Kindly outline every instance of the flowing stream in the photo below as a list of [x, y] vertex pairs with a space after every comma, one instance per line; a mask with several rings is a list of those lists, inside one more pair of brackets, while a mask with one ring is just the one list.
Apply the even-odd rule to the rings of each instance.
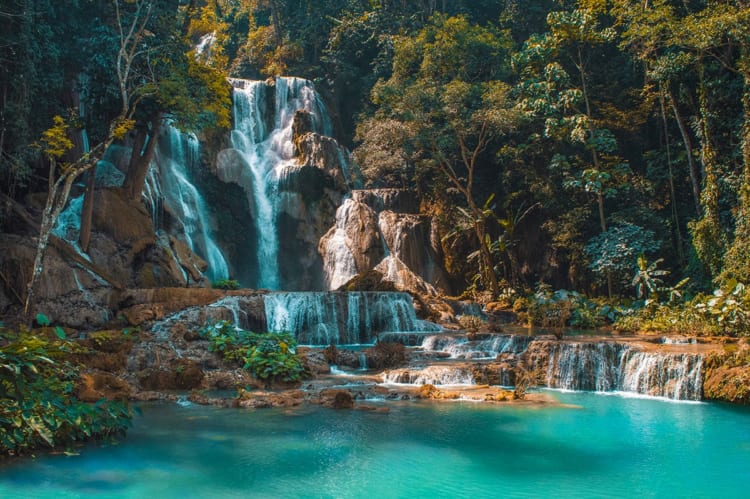
[[8, 461], [0, 469], [0, 496], [18, 499], [74, 498], [295, 497], [389, 498], [402, 497], [746, 497], [750, 475], [750, 410], [717, 404], [677, 403], [585, 393], [552, 393], [567, 406], [549, 407], [490, 406], [470, 403], [390, 404], [390, 414], [330, 410], [312, 407], [295, 410], [231, 410], [185, 404], [146, 404], [127, 438], [115, 446], [88, 446], [77, 456], [56, 455]]

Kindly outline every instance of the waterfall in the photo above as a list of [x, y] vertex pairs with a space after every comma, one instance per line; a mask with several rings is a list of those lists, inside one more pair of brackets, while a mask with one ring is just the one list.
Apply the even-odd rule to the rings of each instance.
[[382, 382], [388, 384], [405, 384], [422, 385], [426, 384], [439, 385], [472, 385], [476, 384], [474, 376], [470, 368], [461, 366], [430, 366], [423, 369], [415, 369], [395, 370], [387, 371], [382, 374]]
[[331, 134], [331, 125], [323, 104], [311, 82], [298, 78], [278, 77], [275, 81], [273, 112], [269, 108], [268, 95], [269, 85], [264, 82], [232, 79], [234, 107], [234, 128], [231, 134], [231, 145], [239, 153], [247, 174], [242, 175], [243, 187], [248, 194], [251, 211], [254, 215], [258, 241], [257, 258], [259, 272], [258, 283], [253, 283], [256, 288], [281, 289], [279, 267], [279, 242], [278, 225], [279, 203], [279, 182], [283, 178], [285, 169], [294, 165], [293, 120], [295, 111], [303, 109], [311, 113], [315, 130], [327, 135]]
[[393, 331], [419, 331], [440, 330], [437, 325], [417, 319], [414, 310], [411, 296], [405, 293], [385, 292], [362, 292], [340, 293], [318, 292], [267, 293], [264, 298], [267, 327], [268, 331], [288, 331], [293, 333], [299, 343], [312, 345], [347, 344], [368, 344], [376, 341], [378, 333]]
[[702, 356], [698, 354], [683, 353], [681, 354], [641, 351], [627, 344], [604, 342], [590, 343], [556, 343], [550, 345], [549, 358], [546, 368], [546, 384], [550, 387], [571, 390], [621, 391], [680, 400], [700, 400], [702, 393]]
[[426, 351], [436, 351], [449, 353], [451, 358], [464, 359], [493, 359], [502, 353], [520, 354], [524, 352], [532, 340], [532, 336], [510, 335], [494, 335], [470, 342], [465, 336], [441, 335], [433, 335], [425, 337], [421, 347]]
[[336, 219], [335, 230], [332, 236], [326, 242], [323, 256], [325, 277], [327, 289], [334, 290], [345, 284], [357, 274], [356, 262], [351, 250], [347, 244], [346, 228], [350, 217], [350, 213], [355, 203], [348, 197], [336, 211]]
[[221, 251], [216, 244], [210, 232], [211, 222], [204, 199], [190, 178], [189, 172], [194, 168], [198, 168], [200, 163], [199, 143], [195, 135], [182, 133], [172, 126], [168, 126], [165, 136], [157, 146], [155, 157], [156, 171], [151, 174], [145, 194], [151, 201], [153, 214], [157, 214], [154, 206], [159, 204], [154, 200], [162, 197], [164, 205], [179, 223], [186, 242], [192, 250], [206, 260], [208, 264], [207, 274], [211, 280], [226, 279], [229, 274], [228, 267]]

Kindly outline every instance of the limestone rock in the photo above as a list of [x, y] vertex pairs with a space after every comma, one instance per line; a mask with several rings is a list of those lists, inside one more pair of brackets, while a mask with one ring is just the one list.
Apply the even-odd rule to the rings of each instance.
[[434, 286], [426, 282], [395, 256], [390, 256], [383, 259], [374, 269], [376, 271], [382, 274], [384, 280], [392, 282], [397, 290], [423, 296], [437, 296], [438, 293]]
[[434, 227], [429, 217], [398, 213], [391, 211], [384, 211], [379, 214], [378, 222], [381, 234], [391, 254], [399, 260], [415, 274], [434, 287], [438, 287], [445, 290], [449, 290], [448, 277], [442, 267], [442, 258], [440, 246], [434, 244]]
[[300, 405], [304, 402], [305, 395], [303, 391], [299, 390], [288, 390], [280, 392], [254, 391], [241, 390], [239, 397], [239, 406], [245, 408], [261, 408], [284, 407], [294, 407]]
[[[333, 187], [342, 193], [347, 191], [350, 182], [349, 175], [349, 167], [345, 152], [335, 139], [311, 132], [296, 137], [294, 141], [297, 152], [299, 165], [311, 166], [320, 170], [329, 178], [333, 180]], [[300, 127], [308, 126], [302, 123]], [[296, 119], [299, 113], [294, 115]]]

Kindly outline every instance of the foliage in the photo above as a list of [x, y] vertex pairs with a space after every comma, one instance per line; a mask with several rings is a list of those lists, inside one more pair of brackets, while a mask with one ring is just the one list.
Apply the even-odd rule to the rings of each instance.
[[692, 299], [683, 303], [675, 302], [660, 304], [654, 301], [638, 302], [615, 323], [616, 328], [629, 331], [655, 331], [665, 333], [704, 335], [748, 336], [750, 331], [750, 294], [743, 283], [732, 281], [722, 288], [718, 288], [709, 295], [699, 294]]
[[486, 328], [487, 324], [482, 318], [474, 315], [460, 315], [457, 319], [459, 325], [462, 329], [466, 331], [469, 339], [473, 339], [476, 335], [482, 328]]
[[290, 333], [284, 332], [278, 332], [256, 333], [244, 330], [226, 321], [220, 321], [212, 324], [208, 323], [199, 332], [201, 336], [210, 342], [209, 349], [219, 353], [226, 359], [243, 363], [243, 368], [248, 370], [256, 377], [270, 383], [275, 380], [280, 380], [288, 382], [296, 382], [303, 378], [305, 370], [301, 360], [296, 351], [296, 341]]
[[[0, 328], [0, 390], [0, 454], [21, 454], [40, 448], [52, 448], [67, 447], [91, 438], [107, 438], [123, 434], [130, 425], [131, 413], [128, 407], [121, 403], [102, 400], [94, 404], [83, 403], [75, 397], [74, 390], [78, 375], [78, 368], [66, 360], [76, 348], [74, 344], [59, 337], [59, 331], [46, 327], [36, 332], [21, 331], [15, 332]], [[40, 322], [45, 322], [46, 318], [42, 316]]]
[[[352, 149], [370, 185], [414, 189], [423, 210], [435, 215], [443, 234], [460, 229], [443, 242], [453, 285], [496, 296], [500, 276], [519, 288], [539, 281], [589, 294], [606, 280], [615, 293], [631, 292], [632, 264], [642, 252], [652, 257], [644, 241], [616, 232], [625, 224], [644, 229], [630, 232], [635, 238], [651, 232], [663, 260], [655, 271], [690, 277], [694, 292], [724, 286], [733, 279], [745, 282], [750, 272], [750, 59], [749, 15], [746, 1], [694, 2], [616, 0], [517, 2], [474, 0], [414, 2], [331, 0], [251, 0], [66, 2], [10, 0], [0, 10], [2, 59], [0, 75], [0, 185], [15, 201], [48, 188], [50, 178], [64, 174], [62, 166], [76, 165], [80, 131], [85, 129], [93, 145], [107, 138], [157, 133], [156, 120], [171, 119], [180, 127], [193, 130], [226, 127], [230, 120], [230, 90], [224, 76], [253, 77], [290, 73], [313, 79], [331, 108], [339, 140]], [[502, 225], [529, 206], [540, 206], [521, 225]], [[122, 31], [135, 18], [137, 36], [121, 51]], [[123, 100], [118, 74], [123, 54], [129, 63]], [[13, 215], [2, 209], [0, 222], [15, 230]], [[124, 99], [138, 109], [118, 120]], [[198, 53], [197, 44], [213, 38], [209, 50]], [[650, 293], [646, 275], [638, 288]]]
[[601, 326], [605, 324], [614, 322], [619, 316], [621, 312], [618, 308], [606, 302], [598, 303], [589, 299], [577, 292], [561, 289], [553, 292], [548, 285], [540, 284], [534, 294], [526, 300], [526, 316], [530, 325], [548, 328], [562, 328], [567, 326], [579, 328], [592, 328]]
[[705, 297], [699, 296], [694, 301], [693, 306], [708, 322], [713, 324], [722, 334], [739, 335], [750, 335], [750, 294], [743, 283], [731, 280], [724, 287], [714, 290], [713, 295]]
[[214, 281], [211, 286], [213, 289], [234, 290], [240, 289], [240, 283], [235, 279], [219, 279], [221, 280]]
[[660, 245], [653, 232], [629, 223], [621, 223], [611, 227], [606, 231], [592, 238], [584, 250], [591, 260], [590, 267], [595, 274], [602, 277], [609, 275], [619, 276], [620, 282], [629, 276], [633, 263], [639, 255], [656, 251]]

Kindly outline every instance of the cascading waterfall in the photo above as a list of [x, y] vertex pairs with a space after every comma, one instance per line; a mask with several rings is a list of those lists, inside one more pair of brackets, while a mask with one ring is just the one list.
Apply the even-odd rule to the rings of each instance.
[[310, 81], [298, 78], [278, 77], [275, 81], [274, 114], [271, 121], [267, 115], [267, 83], [259, 81], [230, 80], [234, 87], [234, 129], [231, 135], [232, 147], [240, 153], [249, 174], [250, 185], [242, 186], [251, 194], [251, 210], [255, 218], [258, 245], [257, 254], [259, 277], [255, 287], [277, 290], [281, 288], [279, 266], [279, 239], [277, 221], [279, 210], [279, 182], [283, 177], [284, 168], [294, 165], [293, 118], [297, 110], [304, 109], [312, 115], [314, 130], [326, 135], [331, 135], [331, 124], [321, 100]]
[[550, 387], [572, 390], [619, 391], [630, 392], [679, 400], [700, 400], [702, 392], [702, 357], [698, 354], [684, 353], [680, 354], [640, 351], [627, 344], [606, 342], [588, 343], [552, 343], [546, 368], [546, 384]]
[[147, 190], [145, 194], [153, 199], [161, 197], [165, 206], [180, 224], [186, 241], [190, 248], [208, 262], [207, 276], [212, 280], [225, 279], [229, 274], [227, 263], [210, 232], [211, 222], [204, 199], [189, 177], [189, 170], [198, 167], [200, 158], [199, 143], [195, 135], [182, 133], [172, 126], [168, 126], [164, 137], [157, 146], [155, 157], [156, 169], [150, 177]]
[[357, 269], [355, 260], [351, 250], [346, 243], [346, 228], [351, 211], [355, 203], [348, 197], [336, 211], [336, 222], [334, 234], [327, 242], [325, 249], [324, 262], [324, 271], [327, 289], [334, 290], [345, 284], [357, 274]]
[[470, 368], [464, 367], [434, 366], [430, 366], [423, 369], [413, 370], [395, 370], [387, 371], [382, 374], [382, 382], [388, 384], [405, 384], [422, 385], [426, 384], [439, 385], [471, 385], [475, 384], [475, 378]]
[[421, 346], [424, 350], [450, 353], [450, 358], [461, 359], [493, 359], [502, 353], [522, 354], [534, 337], [518, 335], [494, 335], [470, 342], [465, 336], [441, 335], [432, 335], [424, 338]]
[[377, 338], [378, 333], [390, 331], [436, 331], [440, 328], [435, 324], [417, 319], [415, 313], [411, 296], [405, 293], [385, 292], [360, 292], [340, 293], [318, 292], [298, 293], [270, 293], [264, 296], [267, 327], [269, 331], [289, 331], [296, 335], [297, 341], [302, 344], [317, 345], [342, 344], [370, 344]]

